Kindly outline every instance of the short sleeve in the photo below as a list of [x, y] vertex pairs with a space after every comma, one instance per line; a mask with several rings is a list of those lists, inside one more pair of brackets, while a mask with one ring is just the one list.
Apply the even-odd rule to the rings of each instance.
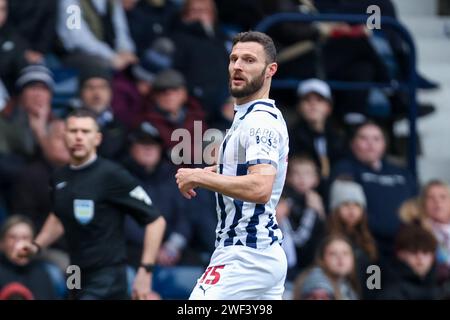
[[139, 224], [144, 225], [152, 222], [158, 218], [160, 214], [153, 204], [151, 198], [134, 177], [124, 169], [119, 167], [117, 170], [113, 170], [109, 178], [108, 200], [113, 203], [118, 205], [124, 208], [124, 212], [131, 215]]
[[247, 165], [264, 164], [270, 164], [277, 168], [280, 157], [282, 145], [281, 144], [281, 132], [279, 123], [275, 119], [273, 114], [260, 110], [262, 111], [255, 111], [249, 114], [242, 123], [242, 128], [240, 134], [240, 141], [245, 150], [245, 160]]

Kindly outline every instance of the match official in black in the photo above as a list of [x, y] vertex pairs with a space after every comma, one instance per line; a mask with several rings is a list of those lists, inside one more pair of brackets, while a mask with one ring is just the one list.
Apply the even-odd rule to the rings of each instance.
[[64, 234], [68, 242], [71, 264], [79, 266], [81, 270], [81, 289], [71, 291], [75, 299], [129, 299], [126, 272], [126, 247], [124, 231], [124, 214], [130, 214], [141, 224], [146, 225], [142, 264], [138, 270], [133, 286], [132, 299], [149, 299], [155, 294], [151, 292], [152, 269], [162, 239], [166, 224], [164, 219], [156, 210], [146, 192], [128, 172], [117, 164], [97, 156], [97, 150], [102, 138], [95, 116], [90, 110], [81, 109], [73, 112], [67, 117], [65, 139], [71, 158], [70, 165], [57, 170], [52, 177], [52, 185], [53, 211], [49, 216], [34, 242], [19, 242], [14, 253], [18, 256], [30, 256], [49, 246]]

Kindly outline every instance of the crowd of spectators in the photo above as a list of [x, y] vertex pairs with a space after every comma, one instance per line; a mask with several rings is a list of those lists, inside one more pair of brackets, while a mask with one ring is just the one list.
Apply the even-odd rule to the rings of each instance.
[[[162, 267], [189, 265], [206, 266], [214, 245], [216, 214], [215, 195], [200, 189], [196, 201], [187, 201], [179, 194], [174, 178], [176, 167], [170, 159], [177, 142], [171, 135], [180, 127], [190, 133], [192, 150], [205, 147], [203, 133], [209, 128], [228, 129], [233, 117], [233, 104], [228, 91], [228, 58], [233, 34], [253, 28], [265, 17], [278, 12], [366, 14], [367, 5], [378, 4], [385, 15], [397, 17], [391, 0], [352, 1], [306, 0], [241, 1], [229, 0], [0, 0], [0, 226], [0, 298], [23, 299], [48, 299], [57, 297], [45, 263], [52, 263], [64, 272], [69, 263], [64, 238], [41, 254], [39, 261], [13, 261], [9, 258], [14, 242], [25, 237], [32, 239], [52, 210], [48, 183], [52, 170], [68, 163], [69, 156], [64, 143], [64, 116], [75, 108], [88, 108], [96, 114], [103, 138], [98, 151], [100, 156], [120, 163], [137, 178], [168, 222], [157, 262]], [[277, 79], [299, 79], [298, 90], [273, 89], [271, 93], [287, 118], [290, 138], [290, 159], [285, 189], [277, 209], [277, 220], [284, 233], [283, 247], [288, 257], [288, 282], [293, 284], [293, 299], [437, 299], [450, 297], [450, 189], [443, 181], [432, 181], [421, 188], [412, 174], [402, 166], [406, 157], [394, 148], [392, 123], [406, 114], [409, 101], [401, 92], [391, 90], [330, 90], [327, 80], [378, 82], [402, 81], [406, 78], [407, 52], [400, 38], [389, 28], [376, 34], [363, 25], [338, 22], [302, 23], [288, 22], [268, 29], [279, 50]], [[134, 220], [127, 218], [125, 225], [129, 266], [137, 268], [142, 250], [144, 230]], [[368, 290], [366, 283], [369, 265], [379, 265], [382, 271], [382, 290]], [[389, 111], [381, 116], [373, 107], [372, 95], [376, 91], [384, 97]], [[419, 75], [419, 89], [430, 89], [438, 86]], [[389, 64], [376, 44], [381, 41], [390, 49]], [[64, 77], [67, 73], [77, 83], [65, 91]], [[195, 125], [195, 121], [201, 121], [200, 132]]]

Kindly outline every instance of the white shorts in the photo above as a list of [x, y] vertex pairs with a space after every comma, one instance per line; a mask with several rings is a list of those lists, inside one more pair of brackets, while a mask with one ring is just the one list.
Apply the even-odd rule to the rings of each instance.
[[256, 249], [244, 246], [237, 246], [217, 247], [213, 254], [209, 266], [199, 279], [190, 296], [189, 300], [281, 300], [284, 292], [284, 287], [287, 269], [287, 259], [284, 251], [277, 242], [265, 249]]

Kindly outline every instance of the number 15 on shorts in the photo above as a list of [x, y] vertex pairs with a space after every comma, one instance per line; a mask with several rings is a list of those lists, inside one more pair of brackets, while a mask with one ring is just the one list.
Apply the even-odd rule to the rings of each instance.
[[218, 283], [220, 279], [221, 275], [220, 272], [223, 268], [224, 270], [225, 265], [220, 265], [216, 266], [209, 266], [204, 273], [198, 282], [199, 284], [214, 285]]

